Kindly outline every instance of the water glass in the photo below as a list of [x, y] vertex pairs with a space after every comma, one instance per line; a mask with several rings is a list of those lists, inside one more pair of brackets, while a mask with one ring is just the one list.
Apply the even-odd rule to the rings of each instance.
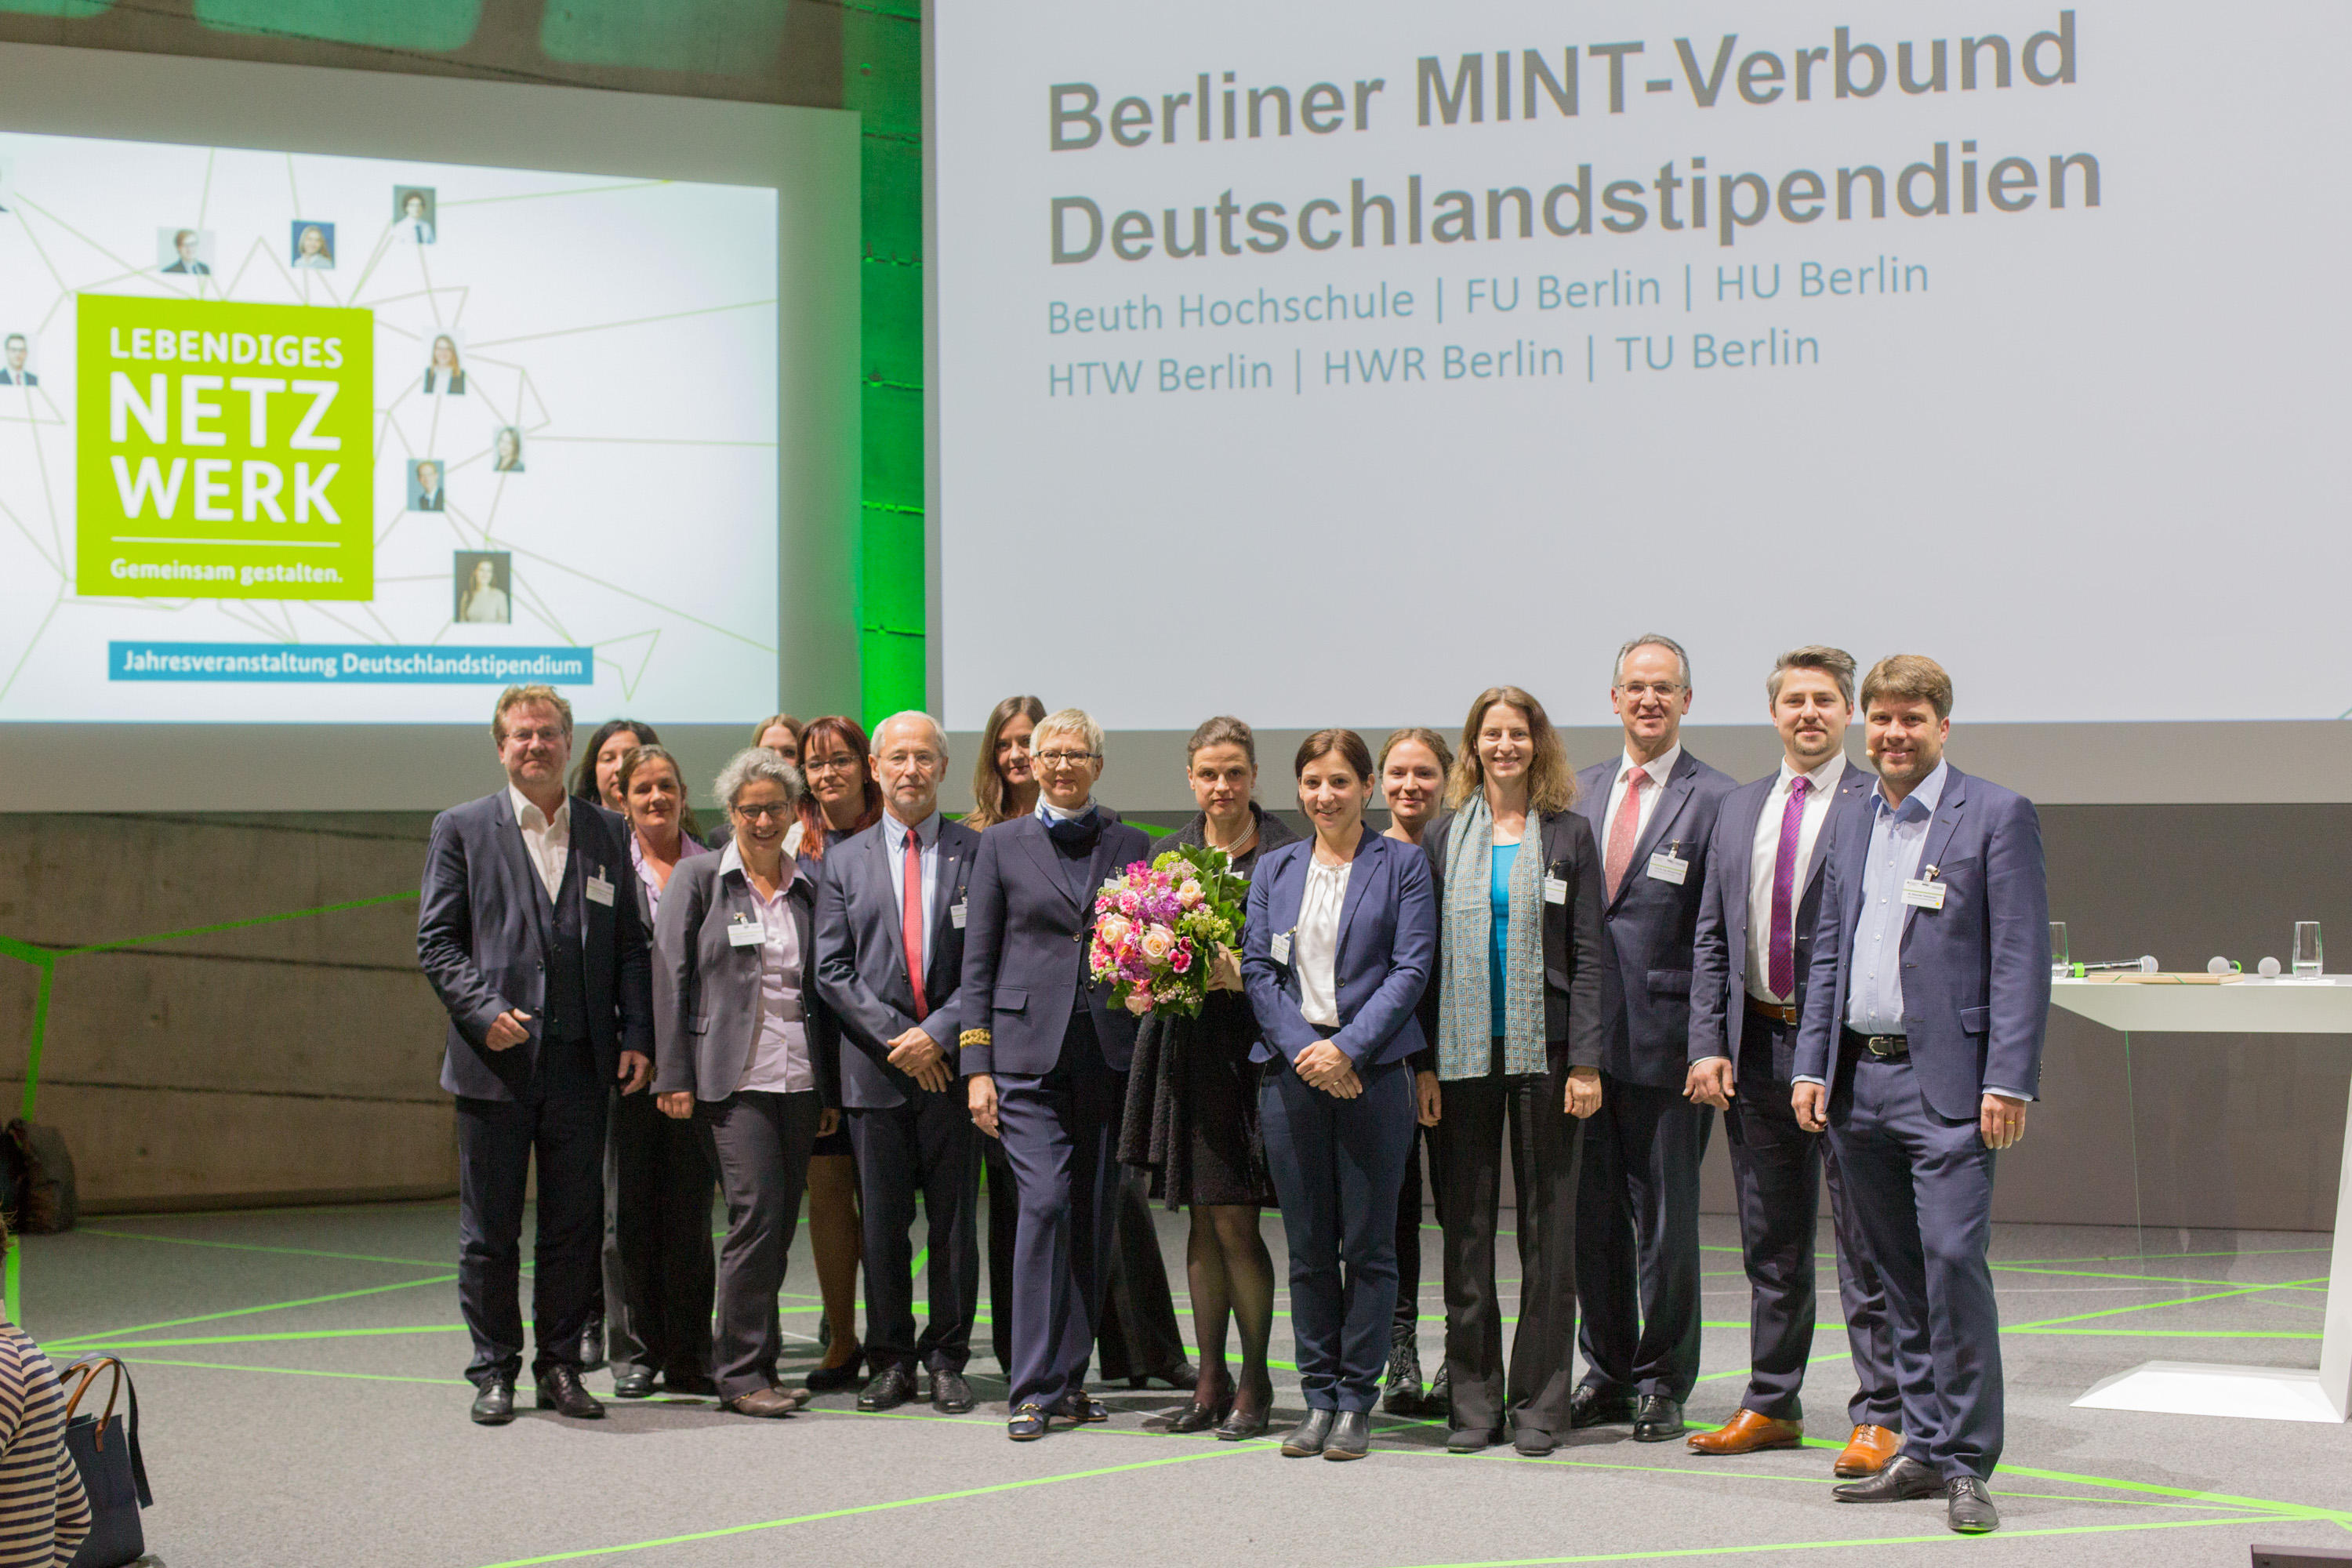
[[2071, 973], [2066, 925], [2064, 921], [2049, 921], [2049, 931], [2051, 952], [2051, 970], [2053, 977], [2059, 979], [2067, 978]]
[[2296, 979], [2319, 978], [2324, 973], [2320, 922], [2315, 921], [2297, 921], [2294, 928], [2292, 973]]

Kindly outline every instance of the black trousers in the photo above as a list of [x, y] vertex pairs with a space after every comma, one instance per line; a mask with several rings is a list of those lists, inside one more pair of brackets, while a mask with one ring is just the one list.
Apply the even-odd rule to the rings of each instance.
[[534, 1377], [559, 1364], [580, 1365], [580, 1344], [595, 1297], [603, 1221], [602, 1163], [606, 1125], [606, 1091], [600, 1087], [552, 1093], [530, 1103], [460, 1097], [455, 1101], [459, 1159], [460, 1300], [474, 1348], [467, 1376], [477, 1384], [519, 1379], [523, 1342], [519, 1290], [520, 1231], [532, 1160], [539, 1163], [533, 1288]]
[[[1451, 1388], [1450, 1425], [1456, 1429], [1500, 1432], [1508, 1422], [1564, 1436], [1569, 1429], [1577, 1321], [1576, 1236], [1580, 1162], [1585, 1125], [1564, 1110], [1568, 1062], [1563, 1049], [1545, 1074], [1507, 1075], [1501, 1072], [1444, 1083], [1442, 1117], [1434, 1133], [1444, 1193], [1447, 1367]], [[1517, 1235], [1520, 1266], [1517, 1321], [1507, 1367], [1503, 1348], [1503, 1307], [1495, 1279], [1501, 1170], [1507, 1147], [1517, 1196]]]
[[742, 1091], [718, 1101], [698, 1101], [697, 1114], [710, 1130], [730, 1220], [719, 1263], [714, 1373], [722, 1398], [733, 1398], [771, 1385], [781, 1350], [777, 1302], [800, 1210], [810, 1152], [822, 1110], [816, 1091], [788, 1092]]
[[[980, 1266], [975, 1224], [982, 1135], [971, 1123], [961, 1079], [944, 1092], [912, 1091], [912, 1098], [897, 1107], [853, 1110], [846, 1112], [860, 1184], [866, 1315], [866, 1351], [876, 1371], [890, 1365], [961, 1373], [968, 1362], [977, 1306]], [[917, 1335], [911, 1238], [919, 1194], [926, 1221], [929, 1291], [929, 1321]]]
[[708, 1378], [712, 1373], [711, 1318], [716, 1279], [710, 1221], [716, 1172], [709, 1126], [698, 1119], [674, 1119], [661, 1114], [651, 1091], [612, 1096], [604, 1165], [606, 1218], [604, 1259], [604, 1297], [608, 1359], [616, 1378], [631, 1371]]
[[1422, 1268], [1422, 1225], [1424, 1209], [1424, 1187], [1422, 1169], [1424, 1152], [1429, 1168], [1428, 1192], [1434, 1204], [1436, 1222], [1443, 1226], [1445, 1212], [1438, 1142], [1433, 1131], [1416, 1124], [1414, 1144], [1407, 1150], [1403, 1178], [1400, 1190], [1396, 1237], [1398, 1280], [1398, 1299], [1392, 1335], [1405, 1339], [1418, 1335]]
[[1589, 1367], [1583, 1382], [1604, 1392], [1686, 1400], [1697, 1378], [1700, 1357], [1701, 1308], [1697, 1217], [1700, 1166], [1713, 1123], [1713, 1110], [1685, 1101], [1680, 1089], [1629, 1083], [1603, 1072], [1603, 1105], [1588, 1124], [1580, 1178], [1576, 1240], [1576, 1279], [1585, 1313], [1579, 1341]]
[[1106, 1304], [1097, 1332], [1100, 1376], [1112, 1381], [1169, 1374], [1186, 1363], [1185, 1348], [1174, 1310], [1169, 1279], [1160, 1248], [1144, 1173], [1134, 1166], [1119, 1166], [1117, 1176], [1115, 1237], [1106, 1285]]
[[1012, 1370], [1012, 1299], [1019, 1208], [1015, 1174], [1000, 1138], [979, 1134], [987, 1194], [987, 1240], [990, 1344], [1000, 1369], [1009, 1379]]

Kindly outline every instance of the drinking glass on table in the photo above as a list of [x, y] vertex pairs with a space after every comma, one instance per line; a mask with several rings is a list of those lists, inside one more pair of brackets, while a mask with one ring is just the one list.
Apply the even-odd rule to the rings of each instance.
[[2319, 978], [2324, 973], [2320, 922], [2315, 921], [2297, 921], [2294, 928], [2292, 973], [2298, 979]]
[[2053, 977], [2061, 979], [2069, 977], [2071, 973], [2066, 922], [2053, 921], [2049, 922]]

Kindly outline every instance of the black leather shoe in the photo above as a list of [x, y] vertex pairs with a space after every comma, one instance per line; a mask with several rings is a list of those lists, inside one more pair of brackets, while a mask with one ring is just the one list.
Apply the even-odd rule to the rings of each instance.
[[707, 1374], [692, 1372], [666, 1372], [662, 1379], [663, 1391], [672, 1395], [714, 1397], [719, 1393], [715, 1380]]
[[655, 1391], [653, 1374], [649, 1370], [633, 1367], [615, 1373], [614, 1384], [614, 1397], [624, 1399], [644, 1399], [651, 1396]]
[[1045, 1435], [1049, 1427], [1049, 1413], [1044, 1405], [1032, 1402], [1023, 1404], [1014, 1410], [1007, 1424], [1007, 1436], [1016, 1442], [1034, 1441]]
[[1270, 1416], [1266, 1411], [1250, 1413], [1236, 1407], [1216, 1427], [1214, 1435], [1220, 1441], [1240, 1441], [1258, 1437], [1266, 1431], [1270, 1424]]
[[1192, 1363], [1181, 1360], [1171, 1368], [1129, 1375], [1129, 1382], [1130, 1389], [1144, 1390], [1151, 1381], [1157, 1380], [1168, 1387], [1175, 1389], [1192, 1388], [1198, 1384], [1199, 1372]]
[[601, 1317], [591, 1320], [585, 1326], [579, 1346], [582, 1372], [591, 1372], [602, 1369], [607, 1365], [604, 1322]]
[[972, 1394], [964, 1378], [959, 1373], [943, 1370], [934, 1370], [930, 1375], [930, 1401], [934, 1409], [944, 1414], [960, 1414], [971, 1412], [974, 1405]]
[[1832, 1497], [1841, 1502], [1874, 1503], [1910, 1500], [1945, 1495], [1947, 1488], [1941, 1477], [1926, 1464], [1907, 1457], [1898, 1457], [1875, 1475], [1832, 1489]]
[[1424, 1417], [1432, 1419], [1447, 1419], [1451, 1413], [1451, 1394], [1450, 1369], [1441, 1361], [1438, 1370], [1423, 1402], [1421, 1413]]
[[1211, 1429], [1223, 1421], [1231, 1413], [1232, 1400], [1229, 1396], [1215, 1405], [1204, 1405], [1194, 1400], [1185, 1405], [1150, 1418], [1144, 1424], [1145, 1429], [1159, 1433], [1187, 1434]]
[[1503, 1436], [1499, 1431], [1489, 1428], [1460, 1428], [1450, 1432], [1446, 1443], [1446, 1452], [1453, 1454], [1468, 1454], [1481, 1451], [1501, 1441]]
[[500, 1378], [493, 1378], [479, 1385], [477, 1397], [472, 1404], [469, 1414], [473, 1423], [488, 1426], [499, 1426], [509, 1423], [514, 1418], [512, 1381]]
[[1079, 1390], [1067, 1394], [1052, 1407], [1051, 1414], [1073, 1425], [1082, 1425], [1108, 1421], [1111, 1413], [1108, 1407]]
[[1661, 1442], [1682, 1436], [1688, 1430], [1680, 1402], [1660, 1395], [1645, 1395], [1639, 1401], [1634, 1414], [1633, 1438], [1639, 1442]]
[[906, 1366], [895, 1364], [881, 1370], [858, 1395], [856, 1407], [865, 1413], [887, 1411], [906, 1404], [915, 1397], [917, 1390], [913, 1377]]
[[579, 1369], [558, 1363], [538, 1378], [536, 1386], [538, 1408], [551, 1409], [565, 1416], [579, 1419], [599, 1419], [605, 1414], [603, 1405], [587, 1390], [582, 1381]]
[[1949, 1479], [1947, 1483], [1948, 1521], [1950, 1529], [1960, 1533], [1983, 1533], [1998, 1530], [2000, 1523], [1999, 1513], [1983, 1482], [1973, 1475]]
[[1286, 1458], [1312, 1457], [1322, 1453], [1334, 1424], [1337, 1412], [1331, 1408], [1309, 1408], [1307, 1415], [1283, 1441], [1280, 1451]]
[[1557, 1447], [1557, 1440], [1551, 1433], [1540, 1428], [1521, 1425], [1514, 1428], [1513, 1446], [1516, 1452], [1524, 1457], [1545, 1457], [1552, 1453]]
[[1322, 1456], [1327, 1460], [1342, 1461], [1360, 1458], [1368, 1455], [1370, 1438], [1369, 1413], [1362, 1411], [1341, 1411], [1336, 1415], [1323, 1446]]
[[1402, 1331], [1393, 1337], [1381, 1396], [1381, 1409], [1391, 1415], [1412, 1416], [1422, 1415], [1423, 1378], [1416, 1342], [1410, 1331]]
[[812, 1392], [820, 1394], [842, 1391], [859, 1386], [861, 1383], [861, 1363], [865, 1360], [862, 1348], [838, 1367], [829, 1368], [821, 1365], [810, 1371], [803, 1379], [803, 1385]]
[[1583, 1429], [1596, 1426], [1629, 1423], [1635, 1418], [1635, 1402], [1631, 1394], [1611, 1394], [1589, 1384], [1578, 1386], [1571, 1396], [1570, 1425], [1573, 1429]]

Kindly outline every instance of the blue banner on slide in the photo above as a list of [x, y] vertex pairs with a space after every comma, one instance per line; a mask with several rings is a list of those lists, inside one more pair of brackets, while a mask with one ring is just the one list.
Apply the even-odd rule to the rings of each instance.
[[593, 679], [593, 651], [592, 647], [430, 647], [115, 641], [109, 643], [109, 680], [310, 683], [496, 684], [532, 683], [590, 685]]

